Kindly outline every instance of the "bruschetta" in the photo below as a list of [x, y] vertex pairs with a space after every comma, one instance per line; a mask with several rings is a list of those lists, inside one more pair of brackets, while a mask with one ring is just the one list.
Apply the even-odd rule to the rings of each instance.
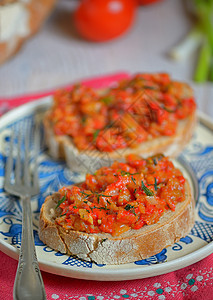
[[76, 256], [81, 259], [101, 264], [124, 264], [147, 258], [158, 253], [164, 248], [173, 244], [189, 233], [194, 224], [194, 201], [189, 183], [169, 159], [160, 154], [144, 159], [136, 155], [128, 155], [125, 163], [115, 162], [109, 167], [102, 167], [93, 174], [87, 174], [85, 181], [79, 184], [62, 188], [57, 192], [47, 197], [41, 208], [39, 226], [39, 237], [46, 244], [57, 251]]
[[57, 159], [65, 159], [68, 165], [73, 171], [94, 172], [98, 167], [111, 164], [114, 160], [118, 160], [122, 161], [123, 157], [131, 153], [139, 154], [145, 157], [159, 153], [163, 153], [167, 156], [174, 157], [179, 154], [189, 141], [193, 133], [196, 122], [196, 105], [192, 89], [188, 84], [181, 82], [173, 81], [168, 74], [138, 74], [128, 79], [118, 82], [117, 86], [100, 91], [95, 90], [80, 84], [75, 86], [70, 90], [60, 90], [54, 96], [53, 106], [49, 108], [44, 117], [44, 129], [48, 148], [51, 155]]

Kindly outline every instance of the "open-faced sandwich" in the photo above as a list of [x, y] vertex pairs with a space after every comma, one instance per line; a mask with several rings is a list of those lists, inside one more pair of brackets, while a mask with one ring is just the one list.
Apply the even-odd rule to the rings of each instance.
[[196, 121], [196, 106], [192, 89], [188, 84], [181, 82], [173, 81], [168, 74], [161, 74], [138, 74], [133, 77], [118, 82], [117, 86], [100, 91], [95, 90], [80, 84], [75, 86], [70, 90], [60, 90], [54, 96], [54, 101], [52, 106], [47, 112], [44, 118], [44, 126], [47, 144], [51, 155], [55, 158], [60, 158], [65, 159], [71, 169], [75, 171], [85, 171], [94, 172], [99, 166], [109, 165], [115, 160], [121, 161], [124, 156], [130, 153], [141, 154], [144, 158], [162, 152], [167, 156], [177, 156], [189, 141], [193, 133]]
[[102, 167], [93, 174], [87, 174], [84, 182], [79, 184], [62, 188], [57, 192], [47, 197], [41, 209], [39, 228], [39, 237], [46, 244], [57, 251], [77, 256], [79, 258], [101, 264], [119, 264], [128, 263], [147, 258], [158, 253], [164, 248], [176, 242], [189, 233], [194, 223], [194, 202], [189, 183], [184, 177], [180, 170], [176, 168], [170, 160], [162, 155], [157, 155], [144, 159], [134, 154], [127, 156], [125, 163], [115, 162], [109, 167]]

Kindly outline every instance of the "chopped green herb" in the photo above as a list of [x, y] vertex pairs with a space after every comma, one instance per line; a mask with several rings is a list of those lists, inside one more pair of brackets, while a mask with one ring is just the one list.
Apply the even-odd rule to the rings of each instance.
[[85, 123], [87, 118], [85, 117], [87, 116], [82, 116], [82, 119], [81, 120], [84, 125]]
[[105, 197], [112, 197], [112, 195], [108, 195], [100, 194], [96, 193], [100, 196]]
[[105, 129], [108, 129], [112, 127], [114, 123], [115, 122], [109, 122], [105, 127]]
[[162, 154], [157, 154], [159, 155], [152, 156], [151, 159], [153, 160], [154, 164], [155, 165], [159, 164], [157, 163], [165, 156]]
[[77, 206], [73, 206], [74, 209], [77, 209]]
[[149, 196], [153, 196], [154, 194], [154, 192], [147, 188], [144, 183], [143, 180], [141, 182], [142, 188], [146, 195]]
[[155, 178], [154, 188], [156, 192], [158, 188], [157, 185], [157, 180], [155, 176], [154, 180]]
[[94, 205], [95, 206], [91, 206], [90, 208], [91, 210], [95, 209], [104, 210], [109, 210], [106, 205], [105, 207], [101, 206], [103, 207], [98, 207]]
[[154, 157], [153, 159], [154, 165], [157, 165], [158, 163], [157, 159]]
[[87, 197], [84, 198], [88, 198], [90, 196], [97, 196], [99, 202], [99, 198], [100, 196], [105, 197], [113, 197], [111, 195], [107, 195], [100, 193], [95, 192], [91, 193], [86, 193], [82, 191], [79, 192]]
[[125, 207], [125, 210], [129, 210], [134, 207], [135, 206], [133, 206], [129, 204], [128, 203]]
[[108, 210], [109, 210], [107, 207], [107, 206], [103, 207], [96, 207], [97, 209]]
[[92, 195], [93, 194], [89, 194], [82, 191], [79, 192], [84, 195], [85, 195], [84, 199], [85, 199]]
[[128, 211], [129, 211], [135, 215], [136, 217], [135, 208], [133, 205], [128, 204], [123, 208]]
[[60, 217], [65, 216], [67, 214], [65, 213], [63, 214], [61, 214]]
[[133, 173], [127, 172], [123, 170], [120, 171], [121, 175], [121, 176], [128, 175], [135, 175], [140, 173]]
[[167, 108], [169, 107], [163, 106], [162, 108], [166, 111], [172, 113], [176, 112], [176, 109], [172, 109], [174, 110]]
[[66, 200], [66, 198], [64, 195], [58, 202], [55, 208], [56, 210], [60, 205], [61, 204]]
[[93, 141], [96, 141], [98, 134], [99, 136], [100, 129], [97, 129], [93, 134]]
[[107, 240], [109, 239], [105, 238], [101, 240], [101, 244]]
[[146, 89], [152, 90], [156, 90], [156, 87], [152, 86], [144, 85], [143, 88]]
[[113, 101], [113, 97], [111, 96], [107, 96], [102, 98], [101, 97], [101, 102], [102, 102], [107, 105], [108, 105]]
[[136, 181], [134, 177], [132, 176], [131, 175], [131, 179], [136, 186]]

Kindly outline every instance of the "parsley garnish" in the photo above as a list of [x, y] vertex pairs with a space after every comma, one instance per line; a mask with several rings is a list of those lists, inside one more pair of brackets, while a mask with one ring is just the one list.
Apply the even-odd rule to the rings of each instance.
[[58, 202], [55, 208], [56, 210], [60, 205], [61, 204], [66, 200], [66, 198], [64, 195]]
[[141, 181], [142, 188], [146, 195], [149, 196], [154, 196], [154, 192], [147, 188], [144, 183], [145, 182]]

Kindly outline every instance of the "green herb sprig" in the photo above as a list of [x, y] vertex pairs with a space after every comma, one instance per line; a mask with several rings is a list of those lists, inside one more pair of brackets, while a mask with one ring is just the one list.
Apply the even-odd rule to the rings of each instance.
[[101, 129], [98, 129], [94, 131], [93, 136], [93, 141], [97, 141], [96, 140], [99, 134], [100, 130]]
[[128, 211], [129, 211], [135, 215], [136, 217], [135, 208], [133, 205], [128, 204], [123, 208]]
[[98, 203], [99, 203], [100, 197], [113, 197], [111, 195], [107, 195], [100, 193], [95, 192], [91, 193], [86, 193], [82, 191], [79, 192], [84, 195], [85, 195], [85, 198], [87, 198], [91, 196], [97, 196]]
[[121, 176], [128, 175], [132, 175], [141, 174], [139, 173], [132, 173], [122, 170], [121, 171], [120, 170]]
[[64, 195], [58, 202], [55, 208], [56, 210], [60, 205], [61, 204], [66, 200], [66, 198]]
[[157, 185], [157, 181], [156, 177], [154, 177], [155, 181], [154, 186], [155, 191], [157, 191], [158, 187]]
[[136, 186], [136, 181], [134, 177], [132, 176], [131, 175], [131, 179]]
[[146, 195], [149, 196], [154, 196], [154, 192], [150, 190], [150, 189], [146, 187], [142, 179], [141, 184], [142, 188]]

